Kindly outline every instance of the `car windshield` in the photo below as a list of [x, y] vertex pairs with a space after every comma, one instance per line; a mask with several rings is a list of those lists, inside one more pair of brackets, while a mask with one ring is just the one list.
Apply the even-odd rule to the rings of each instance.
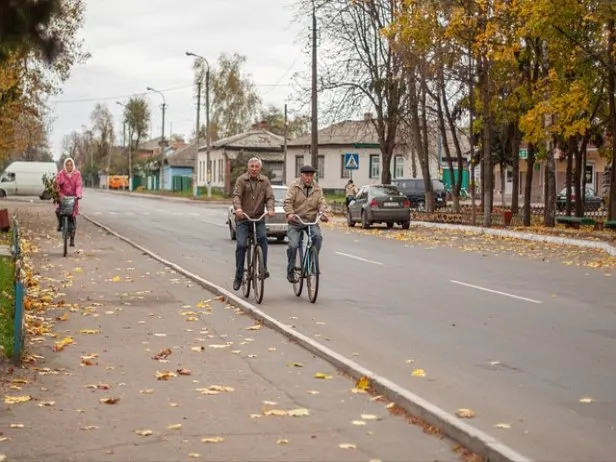
[[371, 195], [376, 198], [380, 197], [391, 196], [397, 196], [401, 194], [399, 190], [396, 186], [390, 185], [385, 185], [381, 186], [371, 186], [370, 189]]
[[277, 205], [282, 205], [284, 201], [285, 196], [287, 192], [287, 188], [273, 188], [275, 203]]

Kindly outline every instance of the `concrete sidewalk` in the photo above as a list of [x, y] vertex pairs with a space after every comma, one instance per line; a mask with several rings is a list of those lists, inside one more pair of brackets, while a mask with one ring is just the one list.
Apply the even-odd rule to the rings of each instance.
[[352, 391], [354, 384], [327, 364], [274, 332], [258, 326], [247, 316], [136, 250], [83, 220], [78, 223], [77, 246], [67, 258], [62, 258], [60, 236], [54, 232], [53, 214], [21, 211], [21, 222], [36, 227], [32, 241], [41, 248], [31, 259], [41, 283], [33, 292], [30, 314], [29, 364], [3, 379], [4, 411], [0, 416], [0, 452], [9, 461], [177, 461], [181, 460], [354, 461], [384, 460], [393, 461], [460, 460], [461, 455], [453, 450], [455, 443], [391, 413], [385, 401]]

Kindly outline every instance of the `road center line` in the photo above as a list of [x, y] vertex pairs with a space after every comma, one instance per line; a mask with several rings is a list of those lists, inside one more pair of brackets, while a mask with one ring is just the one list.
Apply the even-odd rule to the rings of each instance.
[[475, 285], [454, 280], [450, 280], [450, 282], [456, 284], [472, 288], [483, 291], [505, 296], [512, 298], [521, 300], [537, 304], [542, 304], [542, 302], [537, 300], [532, 299], [516, 295], [490, 289]]
[[382, 263], [367, 259], [357, 256], [341, 252], [336, 251], [335, 253], [339, 255], [343, 256], [357, 260], [377, 265], [383, 266], [383, 263]]

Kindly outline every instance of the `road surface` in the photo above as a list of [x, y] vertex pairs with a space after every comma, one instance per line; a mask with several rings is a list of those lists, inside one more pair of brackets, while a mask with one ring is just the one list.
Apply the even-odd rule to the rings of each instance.
[[[516, 257], [484, 255], [451, 249], [414, 246], [376, 236], [325, 228], [321, 257], [322, 279], [318, 302], [310, 305], [305, 295], [297, 299], [285, 277], [286, 244], [270, 241], [270, 277], [267, 281], [262, 309], [366, 367], [454, 414], [458, 408], [471, 408], [477, 416], [469, 422], [523, 454], [537, 460], [611, 460], [616, 450], [616, 293], [614, 276], [606, 276], [603, 272]], [[91, 217], [188, 270], [231, 290], [234, 267], [235, 242], [230, 240], [226, 222], [226, 206], [142, 198], [104, 192], [88, 191], [80, 209]], [[412, 377], [413, 369], [424, 369], [426, 377]]]

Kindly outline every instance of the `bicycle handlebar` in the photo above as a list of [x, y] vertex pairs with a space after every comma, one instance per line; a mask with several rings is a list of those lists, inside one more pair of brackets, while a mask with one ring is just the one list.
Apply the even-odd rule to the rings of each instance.
[[292, 215], [292, 216], [297, 218], [301, 224], [305, 225], [306, 226], [312, 225], [316, 225], [320, 219], [324, 214], [323, 212], [319, 212], [317, 215], [316, 220], [313, 222], [304, 222], [299, 215], [295, 214]]
[[246, 213], [242, 211], [243, 216], [249, 221], [254, 222], [256, 222], [260, 221], [264, 218], [267, 213], [267, 211], [262, 214], [259, 218], [255, 219], [249, 217]]

